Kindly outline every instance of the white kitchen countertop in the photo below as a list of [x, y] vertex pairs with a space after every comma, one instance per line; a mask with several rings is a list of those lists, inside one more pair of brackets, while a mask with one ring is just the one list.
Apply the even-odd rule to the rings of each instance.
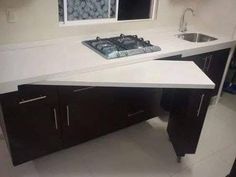
[[157, 88], [189, 88], [214, 89], [215, 85], [195, 63], [191, 61], [175, 61], [155, 60], [153, 61], [149, 61], [142, 63], [138, 63], [130, 65], [113, 68], [92, 72], [80, 74], [74, 74], [52, 78], [42, 82], [37, 83], [35, 84], [52, 85], [60, 85], [97, 86], [120, 87], [134, 87]]
[[[95, 38], [98, 34], [92, 36], [86, 36], [52, 40], [48, 41], [40, 41], [31, 43], [7, 45], [5, 46], [0, 46], [0, 93], [4, 93], [17, 90], [17, 85], [45, 80], [58, 76], [64, 76], [72, 74], [79, 74], [114, 67], [127, 65], [166, 57], [176, 55], [188, 56], [233, 47], [235, 44], [235, 40], [227, 37], [203, 30], [200, 31], [193, 27], [190, 28], [189, 32], [201, 32], [218, 38], [218, 40], [205, 43], [193, 43], [176, 38], [175, 35], [178, 34], [177, 27], [161, 27], [157, 28], [139, 31], [121, 31], [121, 33], [128, 34], [136, 34], [146, 40], [150, 40], [152, 44], [160, 46], [162, 50], [160, 52], [138, 55], [129, 57], [110, 60], [105, 59], [85, 46], [81, 44], [81, 41]], [[113, 33], [109, 34], [99, 34], [102, 37], [108, 37], [118, 35], [120, 33]]]

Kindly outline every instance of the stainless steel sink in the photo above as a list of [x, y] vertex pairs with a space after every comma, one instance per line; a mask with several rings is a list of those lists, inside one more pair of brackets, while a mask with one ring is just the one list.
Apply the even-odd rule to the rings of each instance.
[[175, 35], [179, 38], [183, 40], [185, 40], [191, 42], [199, 43], [204, 42], [208, 42], [213, 41], [218, 39], [204, 34], [198, 33], [183, 33], [181, 34]]

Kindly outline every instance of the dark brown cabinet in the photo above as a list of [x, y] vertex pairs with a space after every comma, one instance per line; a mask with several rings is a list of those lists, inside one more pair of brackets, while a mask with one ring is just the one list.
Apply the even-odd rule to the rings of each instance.
[[187, 154], [195, 153], [203, 125], [207, 111], [208, 106], [210, 102], [211, 94], [211, 90], [204, 90], [198, 89], [200, 90], [188, 89], [175, 89], [174, 92], [174, 97], [172, 103], [172, 108], [171, 108], [169, 121], [167, 129], [169, 136], [170, 140], [172, 143], [178, 157], [181, 157]]
[[120, 127], [125, 116], [124, 108], [115, 98], [115, 92], [112, 88], [92, 87], [59, 87], [60, 102], [60, 106], [63, 119], [62, 123], [63, 125], [63, 143], [65, 147], [71, 146], [105, 134], [115, 130]]
[[[197, 66], [216, 84], [215, 89], [211, 92], [212, 96], [216, 96], [218, 93], [219, 89], [222, 79], [226, 65], [230, 50], [231, 49], [226, 49], [222, 50], [212, 52], [182, 58], [178, 57], [172, 58], [165, 58], [162, 60], [175, 60], [190, 61], [194, 61]], [[161, 102], [161, 106], [167, 111], [171, 110], [173, 96], [173, 89], [163, 89], [163, 94]]]
[[59, 87], [60, 103], [61, 112], [63, 119], [62, 118], [63, 130], [63, 143], [65, 147], [74, 145], [85, 141], [99, 134], [100, 128], [98, 125], [101, 112], [103, 104], [100, 102], [104, 101], [101, 99], [102, 95], [98, 94], [98, 90], [91, 87], [86, 88], [80, 87], [64, 87], [60, 88]]
[[4, 121], [3, 119], [5, 130], [8, 144], [12, 158], [13, 164], [16, 165], [25, 162], [61, 149], [61, 131], [60, 116], [57, 97], [57, 93], [54, 88], [48, 88], [40, 89], [40, 87], [29, 87], [24, 91], [14, 92], [2, 95], [1, 102], [2, 114], [4, 117]]
[[154, 116], [155, 113], [153, 105], [154, 101], [154, 97], [153, 96], [155, 92], [154, 90], [150, 91], [151, 90], [132, 88], [120, 88], [98, 87], [77, 87], [70, 86], [66, 87], [59, 87], [60, 108], [62, 116], [62, 128], [63, 134], [62, 136], [64, 147], [68, 147], [88, 140], [128, 126], [148, 119]]
[[[160, 102], [159, 104], [161, 90], [153, 88], [93, 87], [64, 86], [24, 85], [19, 87], [17, 92], [1, 95], [1, 108], [0, 121], [12, 158], [13, 164], [16, 165], [26, 162], [58, 150], [72, 146], [109, 133], [117, 130], [140, 122], [158, 116]], [[210, 91], [204, 90], [178, 89], [174, 91], [173, 108], [170, 113], [170, 120], [168, 126], [168, 131], [170, 139], [178, 157], [183, 156], [188, 153], [194, 153], [196, 149], [210, 98]]]
[[214, 91], [212, 92], [212, 96], [214, 96], [218, 94], [219, 89], [224, 72], [225, 68], [228, 58], [230, 50], [231, 49], [223, 49], [225, 50], [221, 50], [213, 52], [198, 55], [182, 58], [182, 60], [187, 61], [185, 60], [193, 61], [197, 64], [216, 85]]
[[230, 173], [227, 177], [235, 177], [236, 175], [236, 158]]

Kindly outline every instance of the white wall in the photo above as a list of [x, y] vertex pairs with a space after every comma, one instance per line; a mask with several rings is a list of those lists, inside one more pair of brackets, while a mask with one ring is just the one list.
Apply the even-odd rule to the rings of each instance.
[[[185, 8], [192, 7], [190, 8], [196, 9], [198, 0], [159, 0], [158, 19], [157, 21], [159, 25], [176, 25], [177, 29], [178, 28], [179, 22], [182, 14]], [[187, 16], [187, 18], [191, 18], [190, 22], [193, 24], [196, 17], [193, 17]]]
[[[159, 15], [157, 21], [151, 22], [142, 22], [115, 24], [111, 24], [91, 26], [69, 27], [58, 27], [58, 17], [57, 0], [0, 0], [0, 44], [14, 43], [19, 42], [31, 41], [49, 39], [61, 37], [78, 35], [99, 33], [102, 32], [110, 32], [123, 30], [127, 30], [149, 28], [157, 24], [171, 25], [172, 24], [178, 24], [182, 12], [185, 7], [194, 6], [196, 0], [159, 0], [160, 2], [158, 13]], [[14, 8], [18, 17], [18, 21], [15, 23], [7, 23], [6, 18], [6, 8]]]
[[[123, 30], [128, 29], [126, 30], [135, 29], [148, 28], [154, 25], [154, 22], [142, 22], [115, 24], [98, 25], [74, 27], [59, 27], [58, 22], [58, 0], [0, 0], [0, 44], [29, 41], [48, 39], [68, 36], [99, 33], [108, 31], [109, 32]], [[17, 23], [7, 23], [6, 18], [6, 12], [5, 14], [7, 8], [15, 8], [18, 18]]]
[[[232, 36], [235, 30], [236, 26], [236, 0], [203, 0], [198, 2], [197, 8], [197, 12], [201, 22], [209, 26], [212, 30], [216, 30], [220, 33], [229, 34], [227, 35]], [[233, 36], [236, 38], [236, 35]]]
[[225, 34], [231, 37], [232, 36], [236, 39], [236, 0], [160, 0], [160, 8], [158, 14], [159, 17], [158, 22], [162, 24], [173, 24], [178, 25], [181, 14], [186, 7], [192, 7], [195, 11], [196, 16], [194, 17], [187, 16], [187, 18], [190, 18], [189, 23], [206, 26], [212, 30], [216, 31], [216, 32]]

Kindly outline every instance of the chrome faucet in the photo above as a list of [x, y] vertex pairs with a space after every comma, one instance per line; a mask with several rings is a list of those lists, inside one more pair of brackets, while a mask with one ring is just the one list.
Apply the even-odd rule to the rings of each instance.
[[186, 8], [184, 11], [182, 16], [181, 17], [179, 28], [179, 31], [182, 32], [186, 32], [187, 30], [187, 22], [185, 20], [185, 16], [188, 11], [192, 12], [192, 15], [195, 16], [194, 10], [191, 8]]

